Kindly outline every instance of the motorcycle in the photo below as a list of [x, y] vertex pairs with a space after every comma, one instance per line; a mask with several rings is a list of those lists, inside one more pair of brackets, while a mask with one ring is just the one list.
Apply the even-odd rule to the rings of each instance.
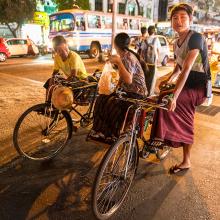
[[48, 49], [47, 45], [43, 44], [39, 44], [38, 46], [39, 52], [41, 55], [45, 55], [48, 54]]

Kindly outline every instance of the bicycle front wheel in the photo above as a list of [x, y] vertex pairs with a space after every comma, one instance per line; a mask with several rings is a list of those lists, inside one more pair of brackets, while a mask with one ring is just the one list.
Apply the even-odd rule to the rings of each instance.
[[56, 156], [66, 145], [68, 140], [71, 136], [72, 130], [71, 121], [70, 117], [67, 112], [61, 112], [51, 107], [51, 105], [45, 103], [36, 105], [28, 109], [21, 115], [16, 124], [14, 129], [13, 136], [13, 142], [16, 149], [19, 154], [29, 159], [34, 160], [48, 160]]
[[[131, 138], [130, 136], [126, 136], [121, 138], [108, 150], [103, 159], [98, 169], [93, 187], [92, 196], [92, 208], [95, 215], [99, 219], [107, 219], [113, 215], [121, 206], [128, 192], [134, 177], [137, 168], [138, 162], [138, 144], [135, 142], [130, 149], [130, 142]], [[131, 153], [129, 155], [129, 148]]]

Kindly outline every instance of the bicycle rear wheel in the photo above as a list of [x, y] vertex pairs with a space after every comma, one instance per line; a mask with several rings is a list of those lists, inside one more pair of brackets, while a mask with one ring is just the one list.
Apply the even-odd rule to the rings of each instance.
[[128, 155], [131, 136], [126, 136], [121, 138], [108, 150], [103, 159], [98, 169], [93, 187], [92, 196], [92, 208], [95, 215], [99, 219], [107, 219], [113, 215], [121, 206], [128, 192], [134, 177], [137, 168], [138, 162], [138, 147], [136, 141], [131, 148], [130, 155]]
[[64, 148], [67, 143], [68, 139], [71, 138], [72, 130], [72, 123], [69, 115], [66, 111], [60, 112], [50, 106], [52, 105], [44, 103], [36, 105], [28, 109], [21, 115], [16, 124], [14, 129], [13, 136], [13, 142], [16, 149], [19, 154], [29, 159], [34, 160], [48, 160], [54, 157]]

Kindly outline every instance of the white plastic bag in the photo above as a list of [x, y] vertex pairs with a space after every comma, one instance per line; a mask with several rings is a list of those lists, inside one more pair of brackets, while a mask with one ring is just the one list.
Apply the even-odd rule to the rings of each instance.
[[116, 87], [118, 82], [119, 76], [115, 69], [112, 66], [110, 62], [107, 62], [104, 66], [100, 79], [98, 85], [98, 90], [99, 94], [109, 95], [115, 91]]

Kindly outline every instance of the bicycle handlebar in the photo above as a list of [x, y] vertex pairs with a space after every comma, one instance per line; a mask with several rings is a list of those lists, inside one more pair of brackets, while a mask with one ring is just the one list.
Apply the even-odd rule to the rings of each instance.
[[[74, 80], [78, 80], [76, 81], [69, 81], [65, 79], [59, 74], [55, 74], [53, 77], [55, 83], [60, 84], [64, 86], [70, 87], [74, 90], [78, 89], [82, 89], [90, 87], [97, 86], [97, 82], [89, 82], [86, 80], [81, 80], [76, 77], [75, 78]], [[83, 82], [83, 86], [82, 84]]]
[[169, 95], [164, 96], [161, 101], [160, 103], [152, 102], [152, 99], [150, 102], [149, 98], [143, 99], [143, 100], [131, 98], [126, 97], [122, 96], [126, 94], [126, 93], [121, 91], [117, 91], [117, 93], [116, 93], [119, 99], [125, 101], [135, 104], [135, 105], [140, 107], [147, 108], [151, 107], [158, 108], [166, 110], [168, 110], [168, 108], [166, 106], [168, 105], [170, 97]]

